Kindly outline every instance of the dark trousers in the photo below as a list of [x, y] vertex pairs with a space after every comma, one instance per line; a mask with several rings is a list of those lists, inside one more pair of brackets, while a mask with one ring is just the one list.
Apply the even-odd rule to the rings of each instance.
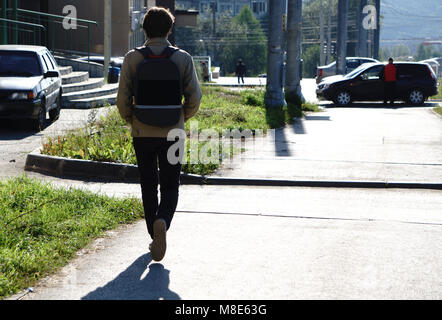
[[385, 82], [384, 85], [384, 103], [387, 103], [389, 99], [390, 103], [394, 103], [394, 102], [396, 95], [396, 82]]
[[238, 83], [239, 85], [241, 80], [244, 85], [244, 76], [240, 75], [236, 77], [238, 78]]
[[[133, 138], [133, 140], [140, 176], [140, 180], [145, 218], [149, 235], [153, 238], [153, 224], [156, 219], [161, 218], [165, 220], [168, 230], [172, 220], [177, 206], [178, 200], [181, 163], [171, 164], [167, 158], [167, 152], [170, 146], [177, 142], [169, 141], [165, 138], [152, 138]], [[158, 184], [160, 184], [161, 200], [158, 199]]]

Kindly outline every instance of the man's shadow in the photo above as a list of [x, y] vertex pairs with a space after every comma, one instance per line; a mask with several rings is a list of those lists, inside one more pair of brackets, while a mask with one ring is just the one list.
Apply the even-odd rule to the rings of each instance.
[[[98, 288], [84, 296], [81, 300], [157, 300], [161, 299], [168, 300], [181, 300], [180, 296], [174, 292], [170, 291], [168, 287], [170, 282], [169, 275], [170, 271], [164, 268], [162, 264], [156, 263], [148, 265], [152, 260], [150, 253], [141, 256], [124, 271], [118, 275], [115, 279], [108, 283], [103, 287]], [[147, 267], [149, 270], [147, 275], [141, 278]]]

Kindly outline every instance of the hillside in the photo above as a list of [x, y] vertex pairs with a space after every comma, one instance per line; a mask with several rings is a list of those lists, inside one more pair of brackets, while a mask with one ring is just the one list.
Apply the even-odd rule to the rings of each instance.
[[381, 39], [385, 40], [426, 38], [442, 40], [442, 0], [381, 0], [381, 15], [384, 17], [381, 32]]

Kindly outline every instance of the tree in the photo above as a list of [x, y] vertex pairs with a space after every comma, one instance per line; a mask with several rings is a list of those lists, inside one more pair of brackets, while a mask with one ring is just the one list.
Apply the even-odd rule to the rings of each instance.
[[238, 16], [229, 21], [228, 19], [220, 20], [220, 26], [223, 30], [219, 43], [218, 56], [220, 62], [223, 63], [225, 70], [230, 73], [234, 71], [237, 60], [241, 58], [247, 66], [248, 71], [248, 75], [255, 75], [265, 72], [267, 51], [266, 48], [267, 40], [259, 22], [253, 15], [252, 11], [248, 6], [244, 6]]
[[219, 15], [216, 21], [216, 33], [214, 37], [211, 31], [213, 22], [212, 19], [200, 19], [196, 27], [176, 27], [176, 42], [179, 47], [187, 51], [192, 55], [210, 55], [215, 64], [219, 65], [223, 72], [230, 73], [234, 72], [237, 60], [240, 58], [245, 62], [248, 71], [248, 75], [256, 75], [265, 72], [266, 67], [267, 45], [267, 39], [263, 31], [260, 23], [253, 15], [252, 11], [248, 6], [244, 6], [239, 15], [233, 18], [229, 14]]
[[314, 78], [316, 74], [316, 67], [318, 66], [320, 57], [320, 45], [312, 45], [305, 50], [302, 55], [303, 63], [303, 77], [308, 78]]
[[435, 57], [436, 57], [442, 54], [441, 53], [430, 45], [426, 45], [423, 43], [421, 43], [418, 47], [417, 52], [415, 56], [415, 58], [417, 61], [424, 60]]

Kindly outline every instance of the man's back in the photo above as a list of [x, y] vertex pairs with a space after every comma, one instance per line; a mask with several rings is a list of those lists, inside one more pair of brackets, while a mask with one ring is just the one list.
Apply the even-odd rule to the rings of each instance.
[[[182, 86], [184, 99], [183, 108], [183, 117], [176, 126], [159, 128], [159, 127], [150, 126], [140, 123], [137, 119], [132, 117], [134, 86], [133, 82], [136, 77], [137, 69], [144, 59], [143, 55], [136, 50], [132, 50], [126, 54], [123, 64], [120, 77], [119, 93], [117, 99], [117, 105], [121, 113], [125, 120], [132, 124], [132, 132], [133, 136], [167, 137], [168, 132], [172, 129], [177, 128], [184, 129], [184, 122], [192, 117], [198, 110], [201, 97], [201, 93], [199, 83], [195, 71], [192, 57], [186, 52], [182, 50], [176, 51], [170, 58], [177, 66], [181, 74]], [[154, 38], [148, 40], [145, 44], [157, 55], [162, 53], [164, 49], [171, 44], [164, 38]]]
[[393, 82], [397, 80], [396, 73], [396, 67], [391, 63], [390, 63], [386, 65], [384, 69], [384, 78], [386, 82]]

